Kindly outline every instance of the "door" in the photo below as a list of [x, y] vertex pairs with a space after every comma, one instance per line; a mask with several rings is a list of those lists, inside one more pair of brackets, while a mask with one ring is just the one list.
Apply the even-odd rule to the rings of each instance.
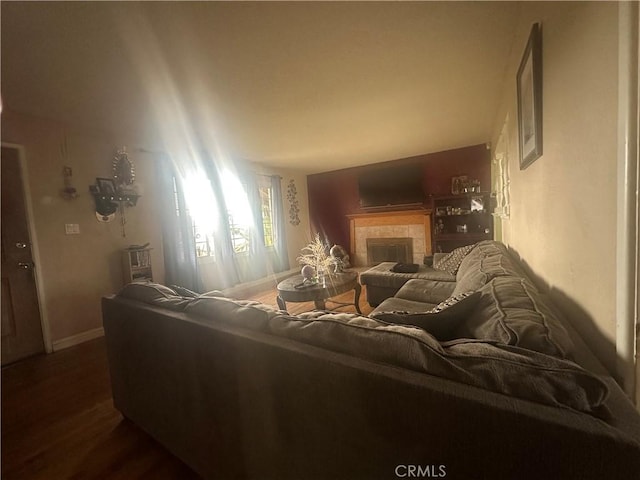
[[1, 363], [5, 365], [25, 357], [44, 352], [44, 345], [36, 286], [23, 184], [19, 148], [2, 146], [0, 159], [1, 169], [1, 279]]

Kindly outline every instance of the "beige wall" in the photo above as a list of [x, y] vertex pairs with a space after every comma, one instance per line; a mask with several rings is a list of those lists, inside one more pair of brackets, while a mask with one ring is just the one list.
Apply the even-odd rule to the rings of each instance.
[[[299, 264], [297, 258], [300, 254], [301, 250], [311, 242], [311, 233], [308, 202], [307, 175], [298, 171], [288, 170], [284, 170], [280, 173], [283, 177], [282, 185], [283, 205], [286, 221], [286, 233], [288, 241], [288, 247], [289, 263], [291, 268], [299, 268]], [[301, 222], [297, 225], [291, 224], [289, 211], [291, 204], [287, 196], [287, 189], [292, 179], [296, 187], [299, 212], [298, 217]]]
[[[164, 272], [160, 223], [156, 213], [156, 178], [152, 154], [136, 152], [136, 145], [126, 138], [113, 136], [102, 132], [88, 132], [68, 128], [58, 123], [5, 110], [2, 114], [2, 141], [19, 144], [24, 147], [35, 229], [35, 242], [40, 254], [41, 264], [36, 267], [42, 283], [45, 302], [41, 307], [50, 327], [50, 334], [54, 347], [60, 341], [101, 327], [100, 299], [102, 295], [113, 293], [123, 286], [121, 250], [128, 245], [151, 242], [154, 273], [156, 281], [164, 281]], [[119, 214], [112, 223], [99, 223], [95, 216], [95, 204], [88, 190], [89, 185], [95, 183], [95, 177], [112, 177], [112, 160], [117, 148], [126, 145], [136, 169], [136, 181], [144, 190], [136, 208], [126, 208], [126, 238], [122, 237]], [[73, 170], [73, 184], [80, 194], [75, 200], [64, 200], [60, 194], [63, 184], [63, 165], [71, 166]], [[80, 228], [80, 235], [65, 235], [65, 223], [78, 223]], [[66, 138], [67, 157], [63, 158], [61, 150]]]
[[[505, 117], [509, 118], [509, 160], [511, 187], [511, 217], [502, 222], [502, 239], [521, 256], [552, 294], [610, 371], [615, 372], [615, 291], [617, 103], [617, 3], [556, 3], [523, 4], [521, 18], [509, 68], [506, 73], [503, 103], [494, 128], [493, 145], [497, 142]], [[524, 171], [519, 170], [515, 76], [533, 22], [541, 22], [543, 43], [543, 155]]]

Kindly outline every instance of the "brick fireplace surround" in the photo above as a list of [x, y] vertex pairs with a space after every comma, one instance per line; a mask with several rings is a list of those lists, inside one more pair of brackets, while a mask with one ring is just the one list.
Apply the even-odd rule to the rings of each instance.
[[356, 266], [367, 266], [367, 239], [378, 238], [400, 238], [407, 237], [413, 239], [413, 263], [423, 264], [424, 255], [431, 255], [431, 211], [426, 209], [417, 209], [415, 210], [390, 211], [353, 214], [347, 216], [350, 222], [350, 251], [352, 263]]

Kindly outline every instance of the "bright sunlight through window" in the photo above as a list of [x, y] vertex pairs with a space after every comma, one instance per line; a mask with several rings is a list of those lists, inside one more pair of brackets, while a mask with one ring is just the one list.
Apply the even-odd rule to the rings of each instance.
[[[205, 175], [190, 175], [185, 181], [185, 198], [188, 212], [192, 219], [196, 251], [198, 258], [208, 257], [215, 258], [214, 234], [218, 219], [218, 210], [215, 197], [211, 189], [211, 184]], [[229, 170], [225, 169], [221, 174], [221, 180], [225, 202], [227, 206], [227, 220], [231, 236], [231, 241], [234, 252], [238, 254], [247, 253], [251, 251], [252, 229], [254, 222], [245, 187], [235, 175]], [[273, 207], [272, 188], [263, 186], [259, 190], [262, 217], [256, 227], [261, 224], [264, 234], [264, 246], [269, 247], [274, 247]], [[176, 212], [179, 213], [176, 189]]]

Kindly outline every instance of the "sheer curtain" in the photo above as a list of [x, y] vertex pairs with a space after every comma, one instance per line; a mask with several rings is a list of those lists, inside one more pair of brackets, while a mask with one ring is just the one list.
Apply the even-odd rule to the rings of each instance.
[[[221, 166], [208, 155], [201, 154], [200, 171], [195, 173], [200, 185], [189, 184], [189, 180], [181, 179], [168, 158], [161, 164], [162, 209], [166, 278], [167, 283], [180, 285], [198, 291], [226, 288], [241, 283], [262, 278], [289, 268], [280, 176], [257, 175], [246, 165], [240, 162]], [[213, 225], [213, 255], [198, 259], [195, 246], [194, 229], [204, 213], [209, 224]], [[263, 223], [264, 191], [261, 196], [261, 187], [270, 189], [270, 218], [272, 229], [270, 233], [273, 245], [265, 246], [265, 236]], [[210, 196], [200, 197], [189, 193], [203, 185], [210, 190]], [[239, 215], [240, 204], [250, 211], [250, 215]], [[239, 235], [244, 240], [243, 245], [233, 244]], [[199, 212], [197, 216], [188, 215], [190, 211]]]
[[[249, 251], [235, 255], [240, 281], [244, 282], [264, 277], [268, 275], [280, 272], [289, 268], [283, 212], [281, 189], [281, 177], [276, 175], [265, 175], [257, 174], [246, 167], [241, 167], [234, 172], [244, 190], [251, 212], [252, 221], [248, 227], [250, 234], [250, 246]], [[269, 189], [271, 230], [270, 234], [274, 245], [266, 246], [265, 241], [264, 223], [268, 223], [263, 217], [263, 204], [264, 200], [261, 188]]]
[[236, 262], [236, 258], [232, 242], [232, 236], [230, 226], [228, 222], [228, 212], [227, 201], [224, 194], [223, 183], [220, 170], [214, 161], [207, 155], [207, 161], [204, 162], [204, 169], [215, 198], [216, 204], [210, 207], [217, 210], [211, 214], [216, 218], [214, 235], [215, 241], [215, 263], [208, 268], [214, 269], [212, 288], [224, 288], [232, 286], [240, 282], [241, 280]]
[[281, 176], [271, 176], [270, 180], [273, 200], [272, 205], [274, 237], [274, 251], [273, 267], [275, 272], [280, 272], [289, 269], [288, 252], [286, 238], [284, 208], [283, 209], [282, 199]]
[[196, 254], [193, 227], [193, 221], [189, 215], [184, 194], [184, 182], [177, 173], [169, 156], [163, 156], [159, 162], [158, 173], [161, 192], [159, 196], [162, 221], [164, 259], [165, 267], [165, 283], [169, 285], [176, 284], [197, 292], [202, 292], [202, 284]]

